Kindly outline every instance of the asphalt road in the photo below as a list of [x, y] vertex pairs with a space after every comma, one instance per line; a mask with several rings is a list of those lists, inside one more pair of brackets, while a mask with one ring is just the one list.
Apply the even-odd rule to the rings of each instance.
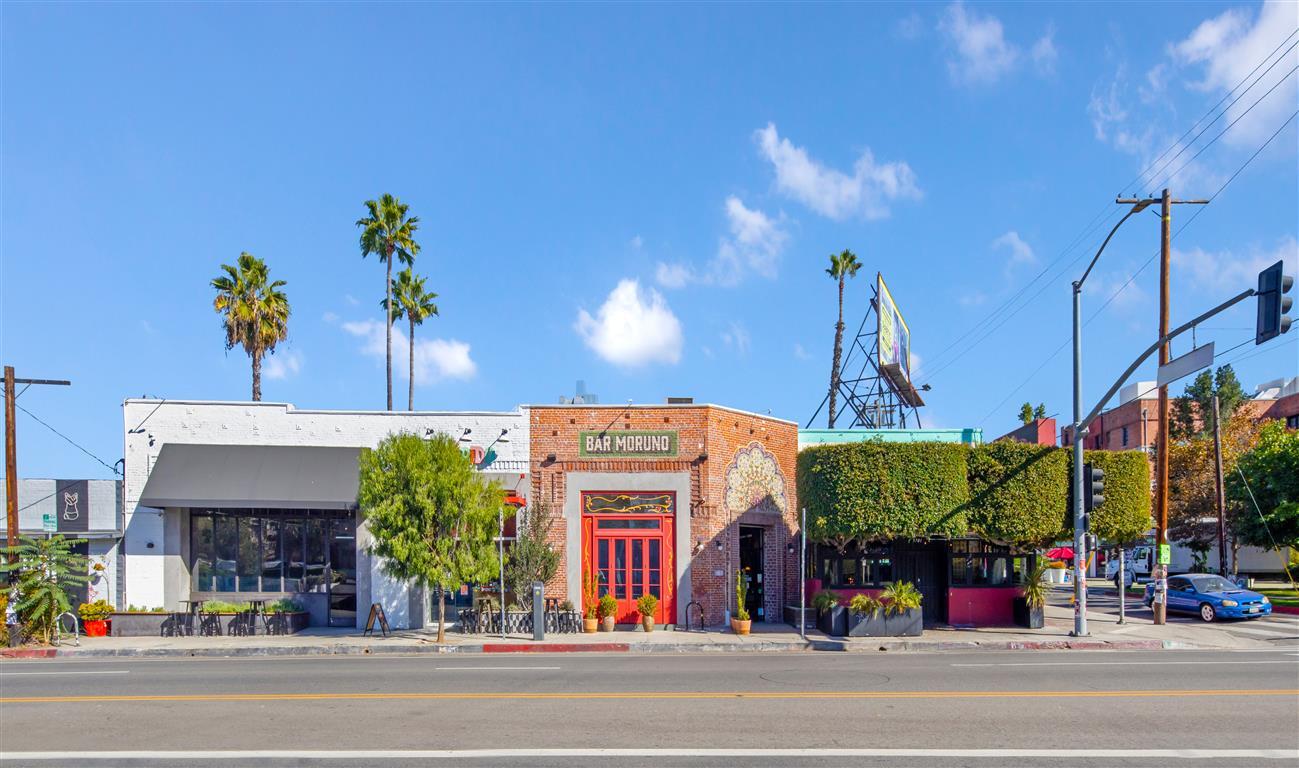
[[0, 764], [7, 765], [251, 765], [684, 765], [826, 765], [881, 766], [1126, 765], [1299, 766], [1299, 644], [1264, 651], [1050, 652], [869, 654], [597, 655], [578, 654], [311, 658], [87, 660], [0, 662]]
[[[1207, 627], [1246, 639], [1282, 645], [1292, 645], [1299, 642], [1299, 615], [1277, 613], [1264, 617], [1245, 619], [1218, 619], [1211, 623], [1204, 623], [1198, 615], [1171, 611], [1167, 616], [1167, 623]], [[1117, 593], [1112, 586], [1099, 585], [1095, 582], [1089, 582], [1088, 615], [1107, 614], [1117, 619], [1119, 612], [1119, 601]], [[1150, 622], [1153, 618], [1153, 611], [1143, 603], [1140, 597], [1129, 594], [1124, 611], [1127, 619], [1139, 622]], [[1058, 588], [1051, 592], [1050, 599], [1051, 605], [1070, 606], [1071, 591]]]

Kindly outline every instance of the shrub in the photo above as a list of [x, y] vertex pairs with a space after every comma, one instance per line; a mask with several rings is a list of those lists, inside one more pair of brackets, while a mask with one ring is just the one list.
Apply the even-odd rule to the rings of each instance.
[[970, 497], [967, 513], [970, 530], [986, 539], [1024, 545], [1041, 545], [1060, 538], [1065, 528], [1069, 494], [1067, 453], [1057, 448], [1005, 441], [976, 446], [970, 450], [968, 458], [968, 477]]
[[877, 614], [882, 610], [884, 606], [882, 602], [871, 595], [865, 594], [857, 594], [850, 599], [849, 606], [850, 612], [854, 614], [873, 616]]
[[17, 556], [17, 562], [0, 561], [0, 573], [17, 573], [20, 600], [13, 606], [24, 625], [24, 634], [48, 644], [55, 630], [59, 615], [71, 609], [65, 588], [69, 586], [85, 586], [89, 581], [86, 557], [73, 552], [72, 547], [77, 544], [85, 543], [87, 539], [69, 539], [56, 534], [47, 538], [21, 537], [18, 546], [2, 548], [3, 554]]
[[298, 613], [307, 611], [305, 606], [296, 600], [287, 598], [283, 598], [275, 601], [267, 606], [266, 610], [270, 613]]
[[893, 582], [881, 592], [881, 600], [886, 603], [888, 608], [895, 616], [910, 610], [920, 609], [923, 597], [911, 582]]
[[824, 541], [839, 541], [902, 538], [924, 538], [934, 535], [958, 536], [966, 533], [965, 507], [969, 497], [967, 475], [967, 447], [959, 444], [927, 443], [886, 443], [878, 440], [860, 443], [816, 446], [801, 451], [798, 458], [797, 480], [799, 500], [807, 506], [809, 536]]
[[812, 605], [818, 614], [828, 611], [836, 606], [841, 602], [838, 594], [830, 590], [821, 590], [814, 595]]
[[588, 569], [584, 573], [582, 585], [583, 591], [586, 619], [595, 619], [599, 618], [599, 607], [598, 584], [596, 576]]
[[735, 618], [740, 621], [747, 621], [751, 619], [746, 607], [747, 599], [747, 584], [744, 578], [744, 574], [742, 570], [737, 570], [736, 575], [736, 605]]
[[639, 614], [643, 617], [652, 617], [656, 611], [659, 600], [654, 594], [644, 594], [637, 601], [637, 607]]
[[[1141, 539], [1153, 524], [1151, 513], [1151, 482], [1149, 461], [1145, 453], [1138, 451], [1086, 451], [1084, 460], [1105, 471], [1105, 501], [1092, 512], [1090, 521], [1092, 533], [1102, 540], [1127, 544]], [[1072, 531], [1072, 506], [1070, 502], [1068, 529]], [[1067, 465], [1072, 473], [1072, 458]]]
[[79, 604], [78, 614], [83, 621], [102, 621], [110, 617], [114, 609], [106, 600], [101, 599], [93, 602], [83, 603]]
[[239, 613], [244, 612], [250, 609], [250, 604], [245, 602], [237, 603], [219, 600], [206, 600], [202, 606], [202, 611], [209, 613]]
[[559, 610], [563, 612], [573, 612], [575, 609], [574, 605], [571, 600], [565, 599], [559, 605]]
[[611, 593], [607, 593], [599, 599], [598, 606], [599, 617], [603, 619], [611, 617], [616, 617], [618, 609], [618, 605], [616, 600]]

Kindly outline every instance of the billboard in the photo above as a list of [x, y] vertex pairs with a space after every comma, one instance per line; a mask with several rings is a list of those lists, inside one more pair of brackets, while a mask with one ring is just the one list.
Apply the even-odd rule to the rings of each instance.
[[910, 352], [909, 329], [898, 309], [881, 275], [877, 272], [879, 364], [881, 370], [889, 370], [889, 366], [896, 366], [893, 370], [901, 375], [902, 380], [910, 382]]

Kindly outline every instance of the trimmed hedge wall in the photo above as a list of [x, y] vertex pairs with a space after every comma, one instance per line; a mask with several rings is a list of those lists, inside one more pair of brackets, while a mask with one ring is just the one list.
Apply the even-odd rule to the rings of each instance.
[[[1067, 537], [1072, 529], [1072, 506], [1070, 501], [1071, 453], [1068, 449], [1003, 442], [971, 447], [959, 444], [867, 442], [809, 447], [799, 453], [797, 482], [799, 499], [808, 508], [808, 537], [824, 541], [870, 540], [975, 534], [990, 540], [1035, 546]], [[1106, 471], [1106, 500], [1092, 515], [1092, 532], [1104, 540], [1132, 541], [1144, 534], [1151, 525], [1150, 473], [1147, 458], [1142, 452], [1088, 451], [1085, 458]]]
[[970, 449], [968, 478], [971, 497], [968, 513], [969, 531], [987, 539], [1025, 544], [1045, 544], [1060, 538], [1064, 531], [1069, 499], [1067, 452], [1054, 448], [1006, 441], [977, 446]]
[[924, 443], [887, 443], [872, 441], [862, 443], [816, 446], [801, 451], [798, 458], [797, 488], [800, 501], [807, 506], [809, 535], [824, 541], [860, 539], [919, 538], [935, 535], [957, 536], [966, 531], [965, 507], [969, 497], [967, 480], [967, 448], [960, 444]]

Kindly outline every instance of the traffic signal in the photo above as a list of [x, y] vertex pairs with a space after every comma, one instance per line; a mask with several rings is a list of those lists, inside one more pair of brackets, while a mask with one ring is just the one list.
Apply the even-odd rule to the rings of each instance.
[[1289, 292], [1294, 283], [1294, 276], [1284, 274], [1284, 261], [1279, 261], [1259, 273], [1256, 295], [1257, 301], [1256, 346], [1287, 332], [1291, 325], [1291, 319], [1286, 314], [1292, 306], [1292, 298], [1284, 295]]
[[[1085, 463], [1083, 481], [1085, 518], [1089, 524], [1090, 512], [1104, 502], [1104, 493], [1105, 487], [1104, 480], [1105, 474], [1103, 469]], [[1084, 530], [1089, 530], [1090, 526], [1086, 525]]]

